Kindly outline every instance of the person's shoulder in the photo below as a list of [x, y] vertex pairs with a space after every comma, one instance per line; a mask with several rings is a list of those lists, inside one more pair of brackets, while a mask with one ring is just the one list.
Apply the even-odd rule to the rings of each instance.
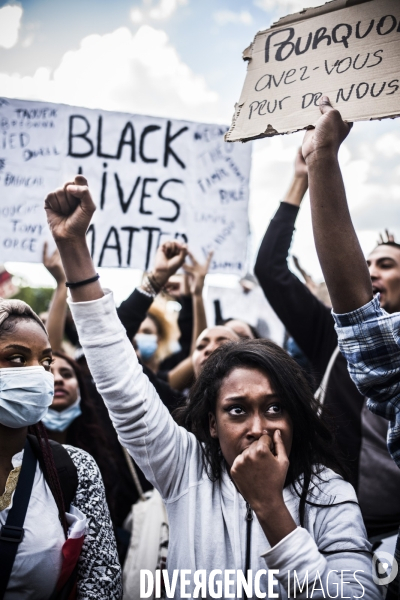
[[99, 469], [97, 464], [94, 458], [87, 452], [79, 448], [73, 446], [67, 445], [63, 445], [64, 448], [68, 453], [78, 472], [78, 477], [80, 480], [82, 476], [93, 479], [99, 477]]
[[357, 497], [354, 488], [350, 483], [345, 481], [343, 477], [328, 467], [322, 466], [316, 468], [310, 484], [309, 493], [309, 499], [313, 502], [320, 504], [333, 505], [345, 502], [353, 502], [357, 503]]

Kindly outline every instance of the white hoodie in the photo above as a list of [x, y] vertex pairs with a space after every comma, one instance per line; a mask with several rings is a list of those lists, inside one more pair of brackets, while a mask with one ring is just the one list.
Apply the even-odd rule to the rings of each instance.
[[[176, 424], [138, 363], [135, 353], [117, 316], [112, 295], [108, 294], [99, 300], [81, 303], [70, 303], [73, 315], [88, 364], [96, 385], [106, 404], [122, 445], [126, 447], [149, 481], [158, 489], [166, 504], [170, 527], [170, 538], [168, 554], [168, 571], [171, 580], [175, 569], [191, 571], [185, 576], [191, 583], [185, 588], [191, 595], [183, 596], [179, 578], [174, 598], [193, 597], [195, 571], [206, 570], [206, 578], [214, 569], [225, 570], [245, 570], [246, 532], [246, 504], [225, 471], [219, 482], [211, 483], [203, 466], [200, 444], [194, 436]], [[254, 576], [258, 570], [275, 570], [276, 586], [272, 589], [283, 599], [293, 596], [293, 570], [301, 584], [308, 574], [309, 587], [296, 597], [381, 599], [380, 589], [372, 580], [372, 559], [360, 510], [356, 504], [348, 503], [322, 508], [306, 505], [305, 527], [300, 527], [298, 512], [299, 498], [290, 487], [284, 490], [284, 500], [298, 528], [271, 548], [253, 512], [251, 539], [251, 568]], [[324, 469], [322, 482], [314, 490], [311, 500], [319, 504], [329, 504], [356, 500], [354, 488], [329, 469]], [[260, 591], [268, 593], [268, 576], [260, 573]], [[234, 584], [222, 597], [236, 597]], [[288, 571], [290, 571], [290, 592], [288, 596]]]

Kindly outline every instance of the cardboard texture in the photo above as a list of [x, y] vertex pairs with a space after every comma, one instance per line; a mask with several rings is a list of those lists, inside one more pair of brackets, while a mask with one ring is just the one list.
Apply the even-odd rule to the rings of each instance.
[[333, 105], [340, 111], [344, 120], [351, 121], [378, 119], [400, 116], [400, 0], [334, 0], [320, 7], [307, 9], [299, 13], [282, 18], [269, 29], [258, 33], [250, 47], [243, 52], [243, 59], [249, 61], [247, 73], [240, 99], [236, 105], [231, 127], [224, 137], [227, 142], [243, 141], [297, 131], [314, 125], [320, 115], [318, 103], [322, 95], [328, 95]]

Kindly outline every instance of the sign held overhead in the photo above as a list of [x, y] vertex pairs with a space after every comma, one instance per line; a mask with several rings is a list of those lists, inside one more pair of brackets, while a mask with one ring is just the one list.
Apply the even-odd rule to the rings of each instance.
[[248, 61], [248, 69], [240, 99], [236, 106], [231, 127], [224, 137], [227, 142], [243, 141], [297, 131], [314, 125], [320, 115], [318, 105], [322, 95], [329, 95], [332, 105], [340, 111], [344, 120], [351, 121], [378, 119], [400, 116], [400, 0], [334, 0], [324, 5], [282, 18], [269, 29], [258, 33], [250, 47], [244, 51], [243, 58]]

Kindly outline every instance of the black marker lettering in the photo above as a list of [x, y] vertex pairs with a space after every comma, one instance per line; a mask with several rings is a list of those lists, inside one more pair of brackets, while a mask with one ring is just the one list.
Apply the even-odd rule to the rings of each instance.
[[264, 100], [260, 102], [260, 105], [258, 109], [258, 114], [261, 116], [265, 115], [266, 113], [260, 111], [263, 109], [267, 102], [267, 100]]
[[256, 105], [255, 110], [260, 106], [260, 102], [256, 101], [254, 101], [250, 104], [249, 109], [249, 119], [251, 119], [253, 111], [254, 110], [253, 105]]
[[284, 80], [284, 84], [287, 85], [288, 85], [295, 82], [296, 80], [291, 81], [287, 81], [287, 79], [292, 77], [295, 75], [296, 71], [296, 69], [290, 69], [287, 73]]
[[138, 228], [126, 226], [125, 227], [121, 227], [121, 231], [127, 231], [129, 232], [128, 241], [128, 245], [127, 258], [126, 262], [127, 266], [130, 266], [131, 260], [131, 256], [133, 237], [134, 233], [140, 231], [140, 229]]
[[[278, 61], [286, 60], [290, 56], [294, 49], [294, 44], [290, 41], [294, 36], [295, 31], [292, 27], [273, 32], [268, 36], [266, 40], [265, 51], [265, 63], [268, 63], [270, 58], [270, 44], [271, 40], [274, 35], [278, 35], [285, 32], [289, 32], [286, 40], [280, 43], [274, 44], [274, 47], [278, 46], [279, 47], [274, 58]], [[289, 46], [289, 53], [283, 59], [282, 55], [283, 49], [287, 46]]]
[[310, 76], [306, 77], [304, 77], [308, 68], [307, 66], [300, 68], [300, 71], [304, 71], [301, 76], [300, 79], [300, 81], [304, 81], [310, 78]]
[[[340, 60], [337, 66], [336, 72], [339, 74], [346, 72], [349, 68], [350, 70], [352, 63], [352, 59], [351, 57], [347, 57], [344, 59]], [[341, 65], [344, 65], [344, 68], [340, 69]], [[346, 61], [348, 61], [347, 66], [346, 65]]]
[[151, 256], [152, 245], [153, 237], [153, 232], [160, 232], [161, 230], [160, 228], [148, 227], [142, 227], [142, 230], [147, 231], [148, 231], [148, 240], [146, 256], [145, 265], [144, 270], [148, 270], [150, 262]]
[[292, 96], [288, 96], [286, 97], [285, 97], [281, 100], [279, 100], [279, 109], [282, 110], [282, 105], [285, 99], [287, 99], [291, 97]]
[[312, 32], [310, 32], [308, 36], [306, 44], [304, 49], [302, 50], [301, 51], [300, 46], [302, 38], [300, 36], [297, 40], [295, 46], [295, 55], [299, 55], [303, 54], [309, 50], [312, 39]]
[[[380, 35], [386, 35], [390, 33], [396, 28], [397, 24], [397, 19], [392, 15], [387, 15], [383, 17], [382, 17], [377, 25], [377, 33]], [[382, 30], [384, 26], [385, 22], [388, 18], [392, 20], [391, 25], [390, 24], [388, 30], [383, 32]]]
[[168, 184], [173, 183], [183, 184], [184, 182], [178, 179], [170, 179], [165, 181], [162, 185], [159, 190], [158, 195], [162, 200], [170, 202], [174, 205], [176, 210], [175, 214], [171, 217], [159, 217], [159, 220], [173, 222], [177, 220], [180, 214], [180, 207], [179, 203], [175, 200], [167, 197], [163, 195], [164, 189]]
[[386, 85], [386, 82], [384, 82], [381, 87], [381, 88], [377, 94], [374, 93], [374, 90], [376, 83], [373, 84], [371, 88], [371, 96], [375, 98], [375, 97], [379, 97], [380, 95], [383, 91]]
[[154, 214], [152, 213], [154, 212], [145, 210], [144, 206], [144, 202], [145, 198], [150, 198], [152, 194], [147, 194], [146, 191], [146, 185], [150, 182], [156, 182], [159, 180], [152, 178], [144, 178], [143, 181], [141, 197], [140, 202], [139, 212], [142, 214]]
[[140, 142], [139, 153], [142, 160], [147, 163], [153, 163], [158, 161], [158, 159], [156, 158], [149, 158], [145, 156], [144, 151], [144, 144], [146, 136], [152, 132], [156, 131], [161, 129], [161, 127], [156, 125], [151, 125], [146, 127], [145, 127], [141, 135]]
[[131, 162], [135, 162], [135, 132], [133, 126], [131, 122], [127, 122], [121, 134], [116, 157], [119, 160], [122, 154], [123, 146], [126, 145], [130, 146], [131, 148], [130, 158]]
[[114, 176], [117, 188], [118, 196], [120, 204], [123, 214], [126, 214], [140, 182], [141, 178], [140, 176], [136, 178], [136, 180], [128, 199], [124, 202], [124, 192], [121, 185], [120, 180], [117, 173], [114, 173]]
[[268, 102], [267, 104], [267, 107], [268, 113], [273, 114], [277, 107], [277, 102], [276, 98], [274, 102], [274, 106], [273, 110], [270, 110], [270, 104], [272, 103]]
[[353, 68], [357, 70], [359, 70], [363, 68], [366, 64], [369, 58], [370, 54], [371, 53], [368, 53], [365, 60], [364, 59], [364, 63], [359, 67], [356, 66], [358, 59], [360, 56], [360, 54], [357, 55], [354, 60], [353, 64]]
[[[111, 227], [107, 235], [106, 239], [104, 243], [101, 251], [98, 266], [101, 268], [105, 252], [108, 249], [117, 251], [118, 267], [121, 267], [121, 249], [118, 231], [115, 227]], [[115, 240], [115, 244], [109, 244], [109, 240], [113, 234]]]
[[106, 154], [102, 152], [102, 116], [99, 116], [98, 120], [97, 139], [97, 156], [100, 157], [105, 158], [109, 158], [113, 159], [118, 157], [116, 155]]
[[381, 56], [377, 56], [378, 54], [383, 52], [383, 50], [378, 50], [373, 53], [373, 54], [377, 59], [378, 57], [378, 62], [373, 63], [375, 64], [367, 65], [367, 69], [368, 68], [374, 67], [378, 65], [383, 61], [383, 57]]
[[339, 89], [336, 100], [336, 103], [338, 103], [341, 97], [346, 103], [349, 100], [352, 94], [355, 84], [352, 84], [352, 85], [349, 91], [347, 98], [344, 97], [344, 90], [341, 88]]
[[171, 129], [172, 123], [168, 119], [166, 130], [165, 144], [164, 151], [164, 158], [163, 163], [164, 167], [168, 166], [169, 155], [173, 156], [178, 164], [184, 169], [186, 168], [184, 163], [177, 155], [171, 147], [171, 143], [179, 136], [183, 133], [188, 130], [188, 126], [184, 126], [173, 135], [171, 135]]
[[[397, 92], [400, 86], [398, 85], [399, 81], [398, 79], [394, 79], [396, 80], [392, 80], [388, 85], [388, 87], [392, 89], [394, 87], [393, 91], [389, 93], [385, 94], [388, 95], [392, 95]], [[392, 85], [393, 84], [395, 85]]]
[[368, 36], [372, 29], [375, 21], [373, 20], [371, 20], [369, 27], [363, 35], [360, 34], [360, 29], [361, 21], [358, 22], [356, 26], [356, 38], [361, 39], [366, 38], [364, 37]]
[[[365, 82], [362, 82], [357, 86], [356, 91], [356, 95], [358, 99], [361, 99], [365, 97], [369, 90], [369, 84]], [[365, 89], [365, 90], [363, 93], [359, 90], [362, 89], [362, 86], [366, 86]]]
[[326, 27], [322, 27], [317, 30], [314, 36], [312, 47], [313, 50], [316, 49], [321, 41], [326, 40], [327, 42], [327, 46], [331, 45], [331, 39], [330, 35], [326, 35], [327, 29]]
[[[92, 140], [86, 136], [90, 130], [90, 124], [86, 117], [79, 115], [71, 115], [69, 118], [68, 146], [68, 155], [78, 158], [83, 158], [91, 155], [94, 150], [94, 146]], [[79, 138], [83, 140], [88, 144], [89, 148], [86, 152], [81, 152], [73, 151], [73, 138]], [[86, 125], [85, 130], [79, 133], [73, 133], [74, 125], [76, 120], [81, 120]]]
[[[107, 173], [108, 172], [104, 171], [102, 177], [101, 189], [100, 198], [100, 209], [102, 210], [104, 207], [105, 200], [105, 196], [107, 181]], [[103, 168], [106, 169], [107, 167], [107, 163], [103, 163]]]
[[[347, 49], [348, 47], [348, 40], [352, 33], [352, 26], [348, 24], [337, 24], [332, 31], [332, 40], [336, 43], [343, 43], [343, 44]], [[347, 29], [347, 35], [342, 35], [341, 39], [337, 39], [337, 34], [338, 30], [343, 27]]]

